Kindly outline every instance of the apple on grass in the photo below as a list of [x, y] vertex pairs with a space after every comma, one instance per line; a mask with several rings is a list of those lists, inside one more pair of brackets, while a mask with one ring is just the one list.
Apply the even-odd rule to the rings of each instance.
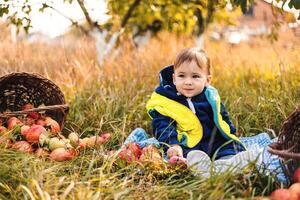
[[52, 160], [62, 162], [60, 161], [65, 161], [73, 159], [76, 155], [77, 154], [75, 149], [72, 149], [58, 148], [54, 150], [50, 153], [50, 157]]
[[18, 141], [12, 145], [12, 149], [14, 149], [18, 151], [29, 153], [33, 152], [33, 148], [32, 148], [31, 144], [30, 144], [26, 141]]
[[300, 183], [296, 183], [292, 184], [289, 188], [290, 191], [294, 193], [295, 193], [299, 200], [300, 198]]
[[294, 182], [299, 182], [300, 184], [300, 167], [298, 167], [295, 171], [293, 175], [293, 178]]
[[39, 125], [33, 125], [26, 131], [26, 135], [25, 137], [28, 142], [33, 143], [38, 143], [39, 141], [39, 139], [40, 135], [44, 133], [45, 134], [47, 133], [46, 129], [43, 126]]
[[271, 196], [271, 200], [298, 200], [298, 199], [297, 195], [293, 192], [287, 189], [276, 189], [276, 190], [272, 192]]
[[9, 118], [7, 122], [7, 126], [8, 130], [12, 130], [16, 125], [23, 125], [23, 124], [19, 119], [15, 117], [10, 117], [12, 118]]
[[142, 153], [141, 150], [140, 146], [136, 143], [132, 142], [127, 143], [129, 144], [124, 145], [121, 149], [121, 150], [118, 155], [122, 160], [124, 160], [129, 163], [133, 161], [137, 161], [140, 157]]
[[51, 132], [55, 134], [58, 134], [61, 130], [61, 128], [57, 121], [56, 121], [50, 117], [46, 117], [45, 120], [45, 122], [47, 126], [50, 126]]

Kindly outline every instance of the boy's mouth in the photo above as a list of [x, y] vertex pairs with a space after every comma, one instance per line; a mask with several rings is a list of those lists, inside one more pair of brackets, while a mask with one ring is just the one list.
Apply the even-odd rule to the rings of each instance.
[[188, 91], [192, 91], [194, 89], [187, 88], [183, 88], [183, 90]]

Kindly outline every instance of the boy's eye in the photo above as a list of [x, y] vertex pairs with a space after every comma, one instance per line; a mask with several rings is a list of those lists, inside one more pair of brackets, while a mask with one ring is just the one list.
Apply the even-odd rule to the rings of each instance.
[[178, 77], [183, 78], [185, 76], [183, 74], [179, 74]]
[[201, 76], [197, 75], [193, 75], [193, 78], [201, 78]]

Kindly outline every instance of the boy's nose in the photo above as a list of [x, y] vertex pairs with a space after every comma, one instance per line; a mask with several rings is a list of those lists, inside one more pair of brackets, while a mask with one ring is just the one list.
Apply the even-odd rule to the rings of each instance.
[[186, 85], [192, 85], [192, 81], [190, 79], [186, 79], [185, 82]]

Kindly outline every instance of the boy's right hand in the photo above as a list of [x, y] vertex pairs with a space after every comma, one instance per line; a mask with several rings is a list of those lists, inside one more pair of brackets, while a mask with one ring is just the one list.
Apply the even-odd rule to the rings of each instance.
[[173, 145], [175, 146], [172, 146], [168, 149], [167, 154], [168, 158], [170, 158], [174, 156], [183, 157], [183, 152], [182, 148], [178, 145]]

